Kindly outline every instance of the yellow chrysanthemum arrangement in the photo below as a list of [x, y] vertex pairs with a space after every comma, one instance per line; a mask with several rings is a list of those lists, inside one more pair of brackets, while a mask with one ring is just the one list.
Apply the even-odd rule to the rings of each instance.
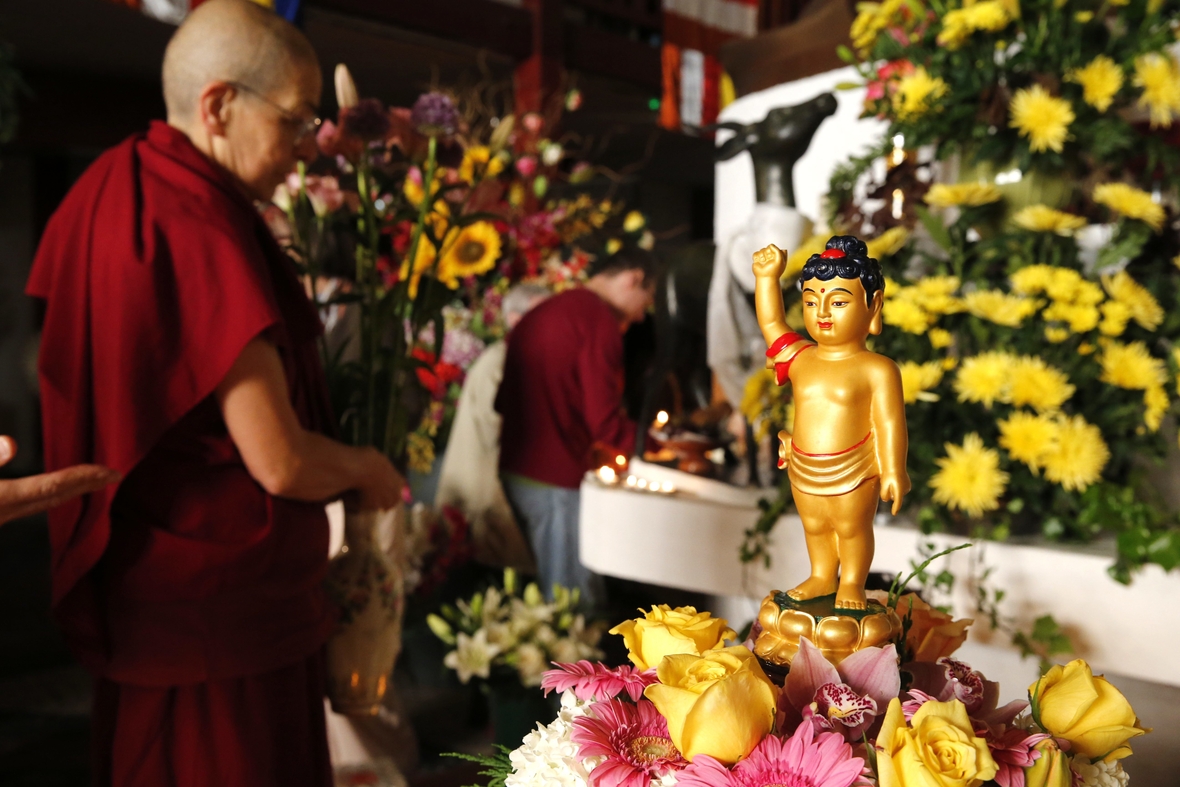
[[996, 450], [985, 446], [981, 437], [976, 433], [967, 434], [961, 446], [947, 442], [945, 446], [946, 456], [935, 461], [939, 469], [928, 482], [933, 491], [933, 499], [953, 510], [960, 510], [972, 517], [978, 518], [987, 512], [997, 510], [1011, 476], [1000, 468], [1000, 455]]
[[1180, 115], [1180, 66], [1168, 55], [1156, 52], [1143, 55], [1136, 60], [1133, 84], [1143, 90], [1138, 104], [1149, 111], [1152, 127], [1170, 127], [1175, 116]]
[[918, 67], [913, 73], [904, 77], [898, 81], [893, 97], [893, 108], [900, 120], [915, 120], [937, 108], [939, 100], [947, 94], [949, 88], [946, 82], [939, 77], [932, 77], [924, 67]]
[[925, 195], [924, 200], [927, 204], [933, 207], [943, 208], [957, 206], [975, 207], [1000, 201], [1003, 197], [1002, 193], [995, 185], [987, 183], [975, 183], [943, 184], [933, 184]]
[[1157, 233], [1162, 230], [1166, 215], [1163, 206], [1156, 202], [1149, 193], [1124, 183], [1106, 183], [1095, 187], [1092, 194], [1094, 202], [1107, 206], [1119, 215], [1144, 222]]
[[1060, 235], [1069, 235], [1086, 225], [1086, 221], [1083, 217], [1051, 208], [1042, 204], [1035, 204], [1023, 208], [1012, 217], [1012, 223], [1023, 229], [1035, 232], [1050, 232]]
[[1082, 68], [1072, 70], [1067, 76], [1068, 80], [1083, 86], [1083, 100], [1100, 112], [1105, 112], [1124, 83], [1124, 75], [1122, 69], [1108, 55], [1099, 55]]
[[1076, 117], [1069, 102], [1062, 98], [1052, 96], [1040, 84], [1027, 88], [1016, 91], [1010, 103], [1010, 125], [1029, 140], [1029, 147], [1034, 153], [1049, 150], [1060, 153], [1069, 135], [1069, 127]]

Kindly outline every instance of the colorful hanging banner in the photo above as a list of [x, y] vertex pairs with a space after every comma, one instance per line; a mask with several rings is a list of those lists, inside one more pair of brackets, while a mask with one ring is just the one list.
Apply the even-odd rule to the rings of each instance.
[[721, 45], [734, 38], [753, 36], [757, 32], [759, 0], [663, 0], [664, 21], [663, 68], [663, 92], [660, 115], [660, 125], [670, 130], [679, 130], [686, 125], [701, 126], [714, 122], [719, 112], [733, 95], [717, 57]]
[[[200, 5], [205, 0], [111, 0], [119, 4], [128, 6], [162, 22], [179, 25], [191, 10]], [[251, 0], [258, 4], [271, 9], [292, 23], [297, 23], [302, 0]]]

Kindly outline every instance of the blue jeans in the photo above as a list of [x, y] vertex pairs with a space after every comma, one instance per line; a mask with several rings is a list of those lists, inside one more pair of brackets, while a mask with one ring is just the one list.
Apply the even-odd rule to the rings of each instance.
[[580, 494], [578, 490], [549, 485], [516, 475], [504, 474], [501, 479], [504, 490], [516, 517], [523, 527], [536, 559], [540, 585], [548, 599], [552, 600], [552, 588], [554, 584], [580, 589], [584, 609], [596, 609], [604, 599], [602, 579], [579, 562], [579, 518]]

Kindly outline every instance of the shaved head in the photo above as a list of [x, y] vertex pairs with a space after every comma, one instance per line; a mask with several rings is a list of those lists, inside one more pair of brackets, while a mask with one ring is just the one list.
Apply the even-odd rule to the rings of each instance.
[[319, 72], [318, 59], [310, 43], [298, 29], [274, 13], [248, 0], [207, 0], [190, 14], [172, 37], [165, 52], [162, 75], [163, 89], [169, 122], [183, 127], [193, 121], [202, 90], [212, 82], [237, 82], [263, 94], [271, 94], [282, 89], [297, 73], [309, 68]]

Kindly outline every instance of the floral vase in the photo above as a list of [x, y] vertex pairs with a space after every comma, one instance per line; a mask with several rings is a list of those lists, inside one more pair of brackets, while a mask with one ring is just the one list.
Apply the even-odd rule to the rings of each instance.
[[400, 650], [404, 600], [405, 506], [387, 510], [344, 514], [344, 545], [329, 566], [327, 582], [329, 593], [339, 608], [338, 624], [327, 645], [328, 696], [336, 713], [374, 715], [378, 713]]

